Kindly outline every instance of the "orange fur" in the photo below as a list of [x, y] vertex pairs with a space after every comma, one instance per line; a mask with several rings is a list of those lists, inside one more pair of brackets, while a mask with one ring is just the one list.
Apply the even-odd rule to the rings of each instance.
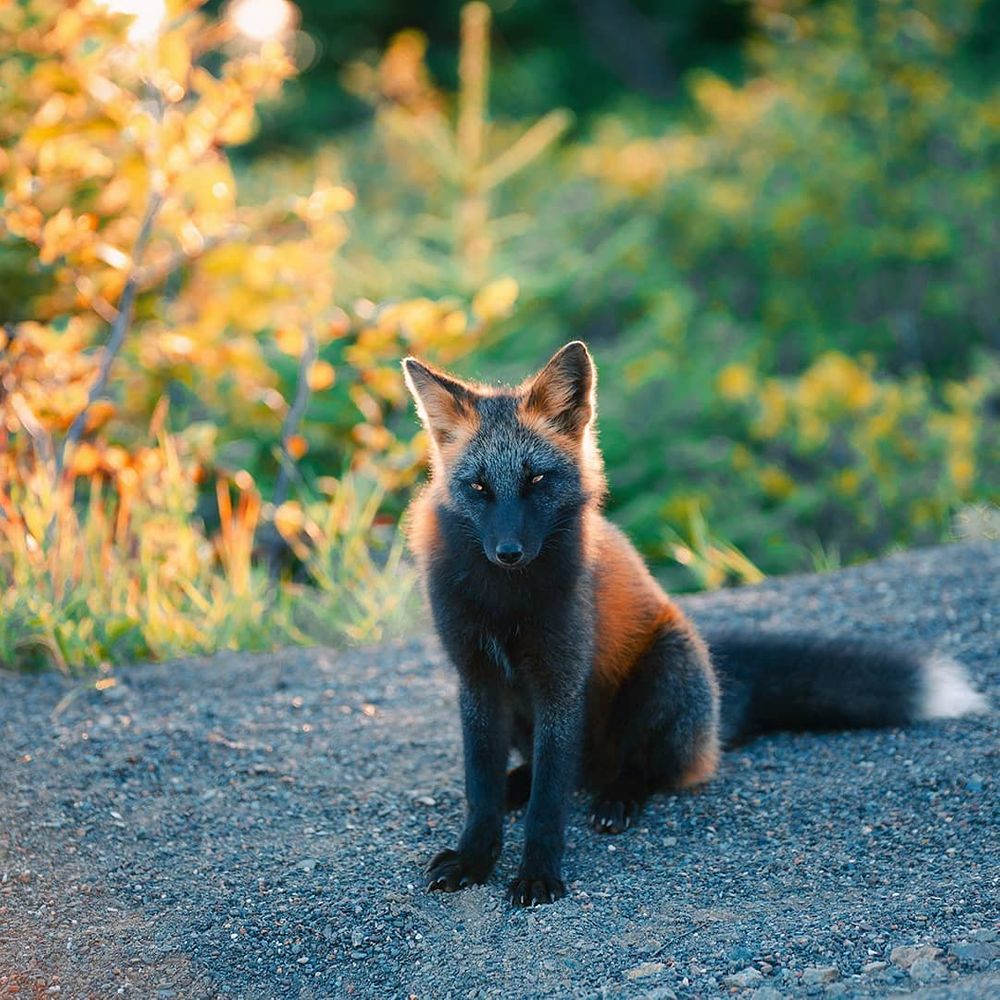
[[454, 419], [451, 425], [450, 434], [446, 440], [439, 439], [435, 441], [437, 462], [442, 471], [446, 470], [454, 460], [467, 446], [478, 430], [480, 422], [478, 415], [474, 412], [463, 412]]
[[689, 766], [678, 782], [677, 789], [686, 789], [706, 782], [712, 778], [718, 767], [720, 756], [720, 749], [717, 737], [713, 733], [713, 738], [697, 753]]
[[655, 581], [637, 551], [619, 529], [596, 513], [592, 517], [594, 529], [592, 548], [595, 577], [595, 599], [597, 615], [597, 652], [594, 670], [603, 682], [616, 687], [629, 675], [640, 657], [664, 629], [690, 629], [688, 622]]
[[411, 502], [406, 515], [405, 525], [407, 540], [421, 570], [425, 570], [427, 562], [440, 543], [440, 533], [435, 508], [438, 502], [433, 482], [419, 492]]
[[540, 372], [522, 384], [519, 391], [523, 396], [523, 409], [528, 413], [542, 416], [564, 432], [575, 437], [580, 436], [592, 422], [595, 412], [596, 371], [586, 347], [578, 341], [566, 345], [555, 354]]
[[451, 460], [463, 450], [479, 428], [480, 420], [474, 405], [475, 395], [482, 395], [481, 387], [471, 385], [409, 357], [404, 363], [404, 377], [417, 406], [421, 419], [430, 435], [432, 444], [431, 459], [436, 472], [446, 468]]

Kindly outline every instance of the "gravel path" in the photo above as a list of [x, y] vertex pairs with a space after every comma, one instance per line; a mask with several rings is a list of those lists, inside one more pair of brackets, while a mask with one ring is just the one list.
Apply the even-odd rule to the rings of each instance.
[[[270, 656], [225, 656], [122, 670], [103, 692], [53, 675], [0, 677], [0, 996], [322, 998], [579, 997], [880, 996], [913, 991], [922, 998], [1000, 997], [1000, 715], [876, 732], [766, 737], [728, 756], [717, 779], [701, 793], [655, 799], [634, 830], [616, 839], [590, 833], [582, 798], [573, 807], [566, 870], [571, 895], [556, 906], [514, 912], [501, 899], [521, 841], [520, 819], [512, 816], [504, 856], [490, 885], [450, 896], [423, 892], [421, 866], [436, 849], [453, 844], [463, 812], [454, 682], [432, 639], [350, 653], [292, 650]], [[1000, 706], [1000, 545], [976, 544], [921, 551], [835, 574], [793, 578], [682, 602], [701, 623], [753, 621], [774, 629], [795, 627], [929, 640], [966, 661], [979, 686]]]

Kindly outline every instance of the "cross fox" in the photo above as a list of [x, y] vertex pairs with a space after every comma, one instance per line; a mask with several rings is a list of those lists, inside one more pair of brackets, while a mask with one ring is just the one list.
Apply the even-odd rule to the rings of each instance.
[[[454, 891], [487, 880], [501, 852], [504, 811], [526, 805], [524, 853], [507, 895], [519, 907], [552, 902], [565, 895], [562, 868], [568, 801], [578, 783], [593, 795], [591, 824], [598, 833], [618, 834], [631, 825], [650, 794], [700, 786], [716, 772], [721, 748], [765, 730], [881, 726], [984, 710], [986, 704], [954, 660], [859, 641], [791, 635], [727, 634], [703, 638], [656, 582], [629, 540], [600, 512], [606, 484], [595, 432], [596, 368], [584, 343], [576, 341], [561, 348], [538, 374], [513, 389], [471, 384], [409, 357], [403, 363], [405, 379], [431, 441], [431, 480], [409, 510], [408, 535], [424, 581], [437, 633], [458, 674], [468, 816], [456, 848], [440, 852], [428, 865], [428, 889]], [[506, 773], [512, 745], [524, 762]]]

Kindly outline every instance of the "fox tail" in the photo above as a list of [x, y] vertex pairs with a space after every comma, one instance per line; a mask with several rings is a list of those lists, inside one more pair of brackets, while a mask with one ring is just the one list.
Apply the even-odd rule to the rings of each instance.
[[989, 710], [987, 698], [973, 688], [962, 664], [948, 656], [863, 640], [824, 638], [792, 634], [773, 635], [726, 633], [707, 636], [722, 688], [722, 724], [724, 741], [731, 744], [768, 730], [814, 730], [897, 726], [924, 719], [953, 718]]

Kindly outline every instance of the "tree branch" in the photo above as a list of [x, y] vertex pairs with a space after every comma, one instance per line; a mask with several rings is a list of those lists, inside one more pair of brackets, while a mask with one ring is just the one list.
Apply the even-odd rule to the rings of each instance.
[[142, 259], [149, 242], [156, 217], [163, 202], [162, 196], [156, 192], [151, 192], [135, 243], [131, 268], [119, 300], [117, 314], [112, 324], [108, 340], [103, 351], [97, 378], [91, 388], [85, 406], [73, 420], [55, 460], [55, 481], [58, 482], [61, 477], [69, 450], [78, 442], [84, 431], [88, 414], [92, 406], [105, 393], [113, 363], [119, 354], [131, 325], [135, 298], [140, 278]]
[[[306, 342], [300, 360], [294, 399], [284, 419], [281, 430], [279, 459], [280, 467], [272, 500], [275, 509], [286, 501], [292, 475], [296, 472], [295, 461], [290, 451], [289, 442], [301, 423], [311, 395], [308, 379], [310, 370], [318, 354], [318, 345], [315, 335], [310, 331], [305, 334]], [[289, 545], [281, 535], [273, 522], [261, 523], [258, 533], [258, 548], [271, 576], [276, 578], [280, 573], [283, 559], [290, 550]]]
[[305, 333], [306, 341], [300, 361], [294, 400], [286, 415], [282, 425], [280, 446], [281, 464], [273, 498], [274, 507], [280, 506], [287, 497], [290, 477], [295, 467], [295, 461], [289, 449], [289, 441], [296, 432], [303, 417], [311, 394], [308, 379], [310, 370], [318, 355], [318, 343], [312, 331]]

